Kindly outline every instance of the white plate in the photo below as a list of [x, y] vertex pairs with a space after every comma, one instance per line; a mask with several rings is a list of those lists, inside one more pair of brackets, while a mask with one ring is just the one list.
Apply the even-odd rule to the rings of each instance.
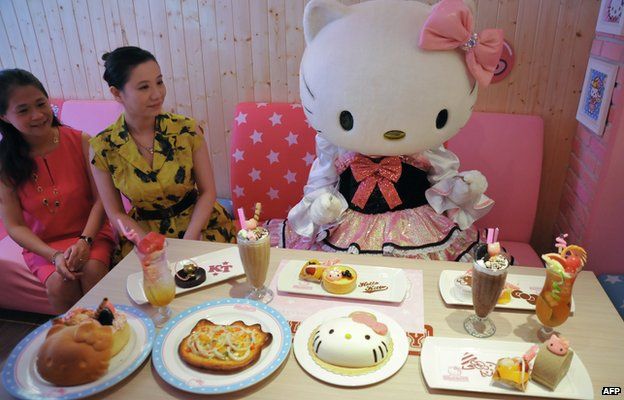
[[2, 379], [4, 387], [11, 395], [23, 399], [79, 399], [106, 390], [128, 376], [143, 363], [151, 351], [155, 333], [154, 325], [150, 318], [140, 310], [128, 306], [115, 304], [116, 309], [126, 314], [128, 322], [132, 328], [133, 333], [129, 341], [122, 351], [110, 360], [108, 372], [98, 380], [87, 384], [68, 387], [55, 386], [42, 379], [36, 369], [35, 362], [39, 348], [43, 344], [48, 330], [52, 326], [50, 321], [33, 331], [14, 348], [6, 363], [2, 373]]
[[[358, 306], [345, 306], [332, 308], [317, 312], [301, 322], [295, 334], [294, 345], [294, 353], [298, 362], [304, 370], [318, 379], [335, 385], [352, 387], [373, 384], [384, 380], [395, 374], [403, 365], [408, 358], [409, 346], [405, 332], [398, 323], [386, 315], [377, 311]], [[367, 374], [356, 376], [347, 376], [328, 371], [317, 364], [313, 359], [308, 350], [308, 343], [310, 336], [319, 325], [330, 319], [347, 316], [354, 311], [364, 311], [374, 314], [378, 321], [387, 325], [394, 347], [393, 352], [388, 362], [379, 369]]]
[[[543, 286], [545, 280], [545, 276], [537, 276], [508, 274], [506, 281], [520, 288], [521, 293], [519, 298], [512, 296], [511, 301], [506, 304], [497, 304], [495, 308], [508, 309], [535, 310], [535, 305], [526, 300], [531, 297], [536, 298], [539, 294]], [[455, 279], [464, 274], [466, 271], [447, 270], [443, 270], [440, 275], [439, 284], [439, 289], [445, 303], [451, 305], [460, 305], [473, 306], [470, 292], [464, 292], [460, 289], [456, 287]], [[571, 313], [574, 313], [575, 309], [574, 299], [572, 297]]]
[[[244, 275], [244, 271], [237, 247], [231, 247], [231, 248], [204, 254], [190, 259], [206, 270], [206, 280], [200, 285], [190, 288], [183, 288], [176, 286], [176, 295], [182, 293], [194, 290], [239, 276]], [[128, 294], [135, 303], [141, 305], [148, 302], [143, 290], [143, 272], [137, 272], [128, 276], [126, 286]], [[172, 274], [176, 274], [173, 270], [175, 263], [170, 263], [172, 270]]]
[[[425, 338], [421, 353], [421, 368], [427, 384], [430, 388], [493, 393], [510, 395], [573, 399], [594, 399], [592, 383], [588, 373], [576, 352], [573, 357], [570, 369], [553, 392], [546, 387], [529, 380], [527, 390], [523, 392], [492, 382], [491, 375], [499, 358], [522, 356], [534, 343], [510, 342], [465, 338], [449, 338], [429, 336]], [[463, 358], [472, 358], [476, 361], [473, 365], [462, 363]], [[478, 365], [483, 368], [473, 368]]]
[[347, 264], [357, 271], [357, 280], [356, 287], [352, 292], [345, 294], [335, 294], [325, 291], [320, 283], [305, 281], [299, 279], [299, 274], [306, 260], [288, 260], [286, 264], [281, 271], [278, 278], [277, 285], [278, 290], [284, 292], [317, 296], [322, 296], [365, 300], [387, 302], [402, 302], [405, 296], [408, 286], [408, 280], [403, 270], [396, 268], [355, 265]]
[[[289, 324], [280, 313], [265, 304], [245, 299], [221, 299], [200, 304], [184, 311], [166, 324], [156, 337], [151, 361], [159, 375], [169, 384], [181, 390], [194, 393], [208, 394], [229, 393], [251, 386], [268, 377], [285, 361], [291, 348], [292, 340]], [[214, 374], [198, 368], [191, 367], [182, 361], [178, 354], [178, 345], [191, 331], [198, 321], [203, 317], [217, 324], [230, 324], [239, 320], [248, 325], [260, 324], [263, 331], [272, 333], [272, 340], [269, 346], [263, 349], [259, 360], [248, 368], [234, 374]]]

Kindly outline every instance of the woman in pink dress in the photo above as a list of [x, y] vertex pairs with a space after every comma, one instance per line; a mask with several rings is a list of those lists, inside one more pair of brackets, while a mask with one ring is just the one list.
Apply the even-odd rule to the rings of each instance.
[[60, 313], [66, 311], [100, 280], [108, 271], [114, 239], [111, 227], [104, 219], [104, 212], [92, 179], [88, 162], [88, 136], [67, 126], [62, 126], [53, 114], [47, 94], [40, 81], [29, 72], [18, 69], [0, 70], [0, 132], [2, 136], [0, 143], [0, 215], [11, 238], [22, 247], [24, 260], [34, 275], [45, 285], [49, 300], [55, 311]]

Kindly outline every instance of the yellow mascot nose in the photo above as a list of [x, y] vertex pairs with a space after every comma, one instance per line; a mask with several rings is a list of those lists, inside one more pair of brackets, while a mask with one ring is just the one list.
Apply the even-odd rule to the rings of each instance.
[[347, 333], [346, 335], [345, 333], [345, 338], [347, 339], [351, 339], [352, 335], [351, 337], [351, 334]]

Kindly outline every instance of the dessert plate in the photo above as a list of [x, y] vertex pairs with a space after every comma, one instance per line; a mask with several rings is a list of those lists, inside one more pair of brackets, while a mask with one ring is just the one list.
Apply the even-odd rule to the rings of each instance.
[[[182, 288], [176, 285], [176, 295], [210, 285], [239, 276], [244, 275], [244, 271], [237, 247], [232, 247], [226, 249], [204, 254], [190, 259], [206, 270], [206, 280], [199, 285], [191, 288]], [[126, 285], [127, 293], [136, 304], [142, 305], [148, 302], [143, 290], [143, 272], [139, 272], [128, 275]], [[172, 274], [176, 274], [174, 270], [176, 263], [170, 263]]]
[[403, 270], [398, 268], [381, 267], [347, 264], [357, 271], [356, 287], [352, 292], [345, 294], [335, 294], [325, 291], [320, 283], [299, 280], [299, 274], [306, 261], [302, 260], [288, 260], [278, 276], [277, 289], [282, 292], [292, 293], [316, 296], [322, 296], [354, 299], [397, 303], [403, 301], [408, 287], [408, 280]]
[[503, 394], [507, 396], [511, 395], [571, 399], [594, 399], [592, 383], [589, 374], [576, 352], [573, 357], [569, 371], [553, 392], [545, 387], [530, 380], [526, 392], [509, 388], [501, 384], [492, 382], [492, 375], [499, 358], [522, 356], [534, 343], [496, 341], [467, 338], [450, 338], [429, 336], [425, 339], [421, 352], [421, 369], [428, 386], [433, 389], [443, 389]]
[[[292, 338], [288, 322], [278, 311], [262, 303], [245, 299], [232, 299], [228, 298], [203, 303], [185, 310], [167, 323], [156, 337], [151, 361], [159, 375], [168, 383], [178, 389], [192, 393], [209, 394], [216, 394], [234, 392], [253, 385], [271, 375], [286, 359], [291, 348]], [[203, 318], [207, 319], [216, 324], [229, 324], [239, 320], [248, 325], [260, 324], [263, 331], [272, 333], [272, 341], [268, 347], [264, 348], [258, 361], [240, 372], [229, 374], [217, 374], [187, 365], [178, 355], [178, 345], [191, 331], [198, 321]]]
[[6, 362], [2, 374], [2, 381], [5, 388], [11, 395], [21, 399], [77, 399], [89, 396], [107, 389], [124, 379], [140, 366], [150, 353], [155, 335], [155, 329], [152, 320], [142, 311], [130, 306], [114, 304], [116, 309], [126, 314], [128, 322], [132, 328], [133, 333], [129, 341], [121, 351], [110, 360], [109, 368], [107, 374], [95, 381], [87, 384], [67, 387], [55, 386], [42, 379], [36, 369], [35, 362], [39, 348], [43, 344], [48, 330], [52, 325], [50, 321], [42, 325], [28, 335], [14, 348]]
[[[535, 302], [541, 290], [545, 280], [545, 276], [537, 276], [508, 274], [506, 281], [507, 286], [510, 284], [518, 288], [510, 290], [511, 301], [506, 304], [497, 304], [495, 308], [508, 309], [535, 310]], [[440, 275], [439, 284], [440, 293], [445, 303], [451, 305], [461, 305], [472, 306], [472, 299], [469, 287], [464, 286], [460, 287], [455, 281], [466, 273], [465, 271], [447, 270], [443, 270]], [[572, 297], [571, 312], [574, 313], [575, 309], [575, 303]]]
[[[298, 362], [306, 372], [318, 379], [335, 385], [352, 387], [373, 384], [385, 380], [399, 371], [407, 359], [409, 350], [409, 344], [405, 332], [398, 323], [383, 313], [360, 306], [345, 306], [331, 308], [317, 312], [301, 322], [295, 334], [294, 343], [294, 353]], [[386, 364], [374, 371], [366, 374], [354, 376], [343, 375], [326, 370], [317, 364], [309, 353], [308, 344], [309, 338], [319, 325], [330, 319], [347, 316], [354, 311], [362, 311], [372, 313], [377, 317], [377, 321], [386, 325], [393, 341], [393, 352]]]

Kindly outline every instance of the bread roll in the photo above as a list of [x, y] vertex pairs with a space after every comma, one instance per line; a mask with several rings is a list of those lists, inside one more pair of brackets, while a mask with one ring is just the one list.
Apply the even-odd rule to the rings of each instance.
[[58, 324], [54, 325], [48, 332], [45, 340], [38, 353], [36, 363], [37, 370], [43, 379], [57, 386], [71, 386], [85, 384], [96, 380], [106, 374], [108, 370], [113, 341], [112, 330], [108, 327], [104, 327], [93, 319], [77, 325], [69, 326]]

